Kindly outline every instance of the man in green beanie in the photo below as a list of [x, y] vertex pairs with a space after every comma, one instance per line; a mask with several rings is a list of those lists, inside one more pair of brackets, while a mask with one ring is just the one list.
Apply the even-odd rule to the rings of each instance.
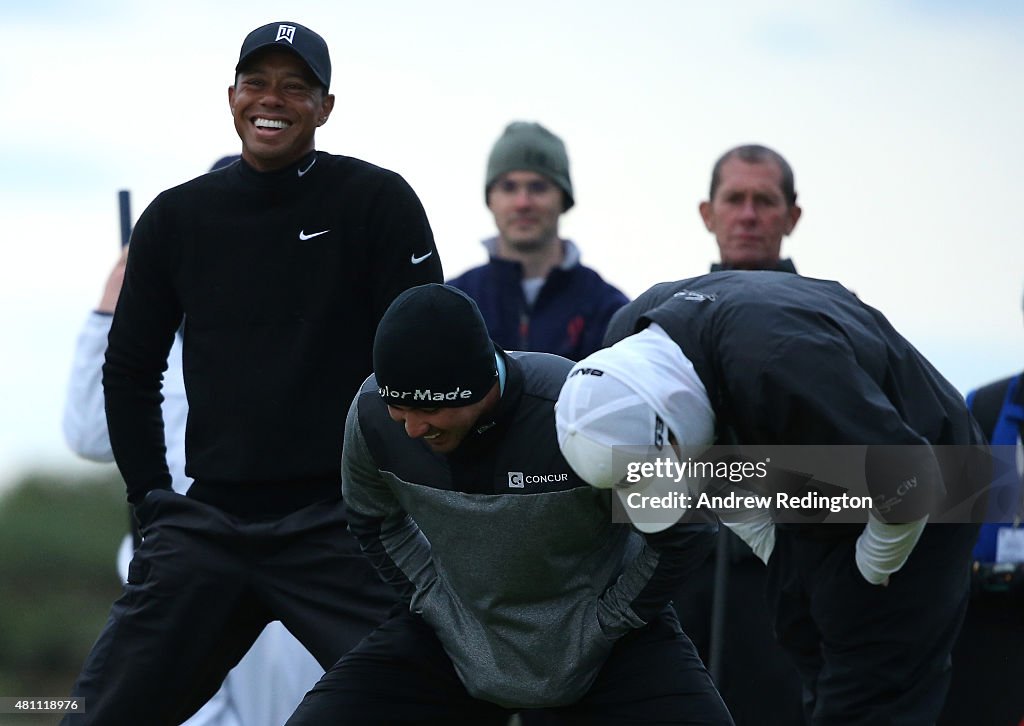
[[498, 235], [483, 241], [490, 260], [447, 283], [475, 298], [493, 339], [505, 349], [548, 352], [577, 360], [598, 349], [609, 319], [629, 299], [590, 268], [580, 264], [580, 253], [573, 241], [559, 237], [559, 218], [575, 204], [567, 153], [563, 140], [538, 123], [518, 121], [509, 124], [492, 148], [487, 165], [485, 181], [485, 201], [495, 220]]

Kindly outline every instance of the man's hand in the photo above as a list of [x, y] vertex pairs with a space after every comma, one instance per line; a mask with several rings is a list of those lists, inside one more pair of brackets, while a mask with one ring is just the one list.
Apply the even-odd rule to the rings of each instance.
[[918, 521], [904, 524], [886, 524], [876, 517], [873, 511], [868, 518], [868, 523], [856, 542], [854, 555], [856, 566], [862, 577], [871, 585], [888, 586], [890, 575], [902, 568], [922, 534], [928, 519], [927, 515]]
[[117, 262], [109, 275], [100, 301], [96, 309], [98, 312], [112, 314], [115, 308], [122, 287], [128, 251], [128, 247], [125, 245]]

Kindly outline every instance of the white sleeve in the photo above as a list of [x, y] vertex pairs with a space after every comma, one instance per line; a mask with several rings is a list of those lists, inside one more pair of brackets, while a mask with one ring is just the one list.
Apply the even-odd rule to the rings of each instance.
[[78, 336], [63, 410], [62, 427], [66, 442], [73, 452], [87, 459], [102, 462], [113, 462], [113, 454], [110, 445], [105, 414], [102, 381], [102, 368], [112, 316], [94, 312], [90, 314]]
[[[102, 370], [112, 316], [94, 312], [89, 315], [78, 337], [63, 410], [62, 425], [65, 440], [72, 451], [86, 459], [101, 462], [114, 462], [107, 426], [102, 381]], [[164, 398], [162, 405], [165, 429], [166, 456], [174, 490], [180, 493], [186, 492], [192, 480], [185, 475], [185, 455], [184, 446], [188, 407], [182, 372], [182, 342], [180, 336], [176, 336], [168, 357], [168, 367], [164, 374], [161, 392]]]
[[743, 519], [732, 516], [727, 519], [722, 519], [722, 523], [735, 533], [742, 540], [746, 543], [760, 560], [767, 564], [775, 545], [775, 525], [770, 513], [766, 510], [750, 510]]
[[161, 392], [163, 397], [162, 410], [164, 425], [167, 464], [172, 478], [172, 487], [176, 492], [184, 494], [192, 483], [192, 479], [185, 475], [185, 434], [188, 415], [188, 405], [183, 378], [182, 357], [182, 336], [177, 333], [168, 355], [167, 368], [163, 375], [163, 380]]
[[[776, 538], [775, 524], [770, 510], [766, 508], [741, 508], [737, 509], [713, 509], [720, 521], [750, 547], [753, 552], [763, 563], [767, 564], [774, 549]], [[727, 495], [735, 494], [742, 497], [750, 493], [740, 487], [731, 484], [720, 488], [720, 493]]]
[[868, 523], [856, 543], [855, 558], [858, 569], [867, 582], [877, 585], [882, 584], [888, 576], [902, 568], [919, 539], [927, 522], [927, 516], [917, 521], [905, 524], [887, 524], [876, 518], [873, 513], [869, 513]]

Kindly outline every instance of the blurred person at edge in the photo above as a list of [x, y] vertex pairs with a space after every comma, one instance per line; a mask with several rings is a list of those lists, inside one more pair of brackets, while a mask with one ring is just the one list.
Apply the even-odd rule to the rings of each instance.
[[[965, 723], [1024, 724], [1024, 690], [1007, 684], [1006, 675], [1024, 673], [1024, 528], [1021, 523], [1024, 516], [1024, 374], [1018, 373], [968, 392], [967, 403], [993, 448], [996, 457], [1002, 460], [1001, 476], [993, 476], [993, 494], [988, 501], [989, 511], [972, 553], [972, 590], [964, 625], [952, 652], [956, 663], [971, 662], [971, 668], [955, 668], [947, 702], [938, 723], [942, 726], [958, 726]], [[1005, 508], [1010, 516], [1000, 516], [997, 508]]]

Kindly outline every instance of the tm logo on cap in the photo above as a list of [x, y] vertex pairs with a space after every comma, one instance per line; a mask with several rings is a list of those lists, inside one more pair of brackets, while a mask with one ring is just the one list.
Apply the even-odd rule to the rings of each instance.
[[284, 40], [292, 44], [294, 44], [295, 26], [287, 25], [280, 25], [278, 29], [277, 36], [274, 42]]

